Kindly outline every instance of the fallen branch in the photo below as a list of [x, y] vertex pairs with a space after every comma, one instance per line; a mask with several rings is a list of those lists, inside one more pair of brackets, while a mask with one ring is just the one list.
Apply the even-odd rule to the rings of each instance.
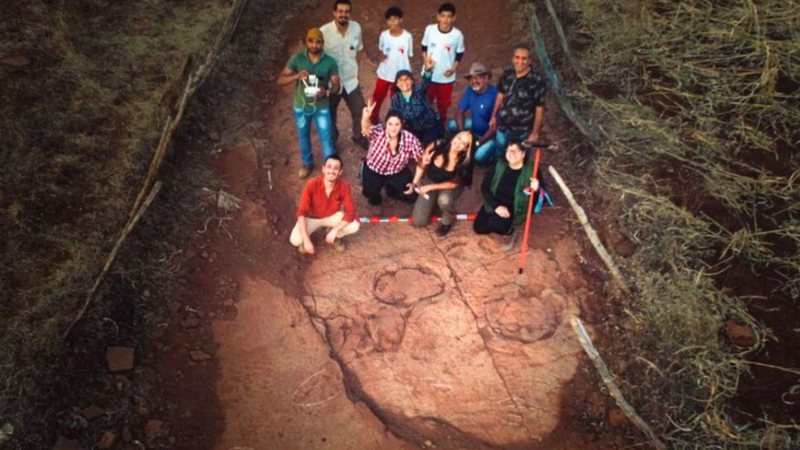
[[232, 38], [243, 12], [247, 4], [247, 0], [237, 0], [232, 7], [228, 18], [213, 47], [207, 54], [204, 62], [199, 65], [194, 71], [190, 71], [192, 65], [193, 58], [189, 56], [184, 64], [182, 72], [174, 86], [176, 90], [183, 83], [183, 88], [179, 97], [176, 92], [168, 97], [174, 104], [168, 105], [170, 112], [164, 125], [158, 145], [151, 160], [147, 173], [129, 214], [129, 218], [136, 212], [152, 186], [159, 172], [175, 131], [178, 127], [182, 118], [189, 100], [211, 72], [216, 63], [223, 47]]
[[630, 404], [626, 401], [618, 387], [614, 383], [613, 378], [599, 353], [593, 344], [581, 321], [574, 316], [569, 320], [582, 347], [595, 366], [599, 375], [617, 404], [631, 421], [646, 435], [650, 438], [654, 447], [660, 450], [666, 450], [666, 446], [661, 442], [650, 427], [636, 412]]
[[612, 258], [600, 240], [596, 232], [589, 222], [586, 214], [582, 207], [579, 206], [570, 190], [553, 166], [549, 166], [549, 171], [561, 189], [578, 218], [586, 233], [589, 240], [601, 258], [608, 268], [617, 284], [626, 295], [630, 296], [631, 292], [614, 262]]
[[105, 262], [103, 269], [90, 290], [87, 295], [83, 305], [77, 316], [69, 326], [62, 336], [62, 339], [66, 339], [74, 327], [84, 316], [94, 299], [98, 289], [111, 267], [122, 245], [141, 217], [153, 200], [161, 188], [161, 182], [157, 181], [150, 193], [131, 220], [126, 225]]

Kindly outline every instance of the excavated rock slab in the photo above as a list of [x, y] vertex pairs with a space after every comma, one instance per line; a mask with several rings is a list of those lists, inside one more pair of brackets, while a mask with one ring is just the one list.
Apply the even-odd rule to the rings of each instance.
[[329, 348], [320, 338], [300, 304], [266, 281], [246, 278], [239, 281], [241, 289], [237, 303], [240, 311], [237, 321], [215, 321], [212, 329], [220, 345], [218, 353], [220, 374], [217, 385], [219, 397], [226, 410], [225, 432], [215, 446], [220, 449], [239, 448], [364, 448], [405, 449], [409, 446], [385, 431], [385, 427], [363, 403], [355, 403], [347, 398], [340, 368], [328, 355]]
[[[352, 377], [361, 394], [380, 416], [391, 418], [397, 427], [436, 438], [436, 428], [446, 427], [478, 445], [504, 446], [536, 442], [553, 431], [558, 422], [563, 387], [576, 373], [581, 351], [568, 323], [569, 315], [578, 314], [579, 301], [562, 286], [559, 265], [546, 251], [530, 250], [524, 275], [517, 275], [517, 252], [505, 253], [492, 237], [476, 236], [463, 224], [444, 239], [435, 238], [426, 230], [414, 229], [401, 224], [365, 225], [360, 233], [350, 239], [347, 253], [340, 254], [324, 248], [316, 255], [305, 277], [308, 295], [302, 300], [344, 371]], [[572, 263], [563, 244], [559, 256], [562, 264]]]

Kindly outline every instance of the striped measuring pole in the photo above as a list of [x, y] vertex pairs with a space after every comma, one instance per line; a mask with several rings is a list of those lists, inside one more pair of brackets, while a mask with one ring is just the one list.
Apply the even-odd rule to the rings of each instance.
[[[358, 218], [359, 223], [407, 223], [412, 220], [412, 216], [363, 216]], [[477, 215], [473, 213], [467, 214], [454, 214], [454, 219], [458, 221], [473, 221]], [[430, 221], [437, 222], [441, 220], [440, 216], [433, 215]]]

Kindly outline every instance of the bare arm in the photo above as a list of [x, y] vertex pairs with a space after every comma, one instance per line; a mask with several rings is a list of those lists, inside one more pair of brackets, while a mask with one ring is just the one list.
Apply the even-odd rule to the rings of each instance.
[[364, 137], [368, 137], [370, 132], [371, 125], [370, 117], [376, 105], [372, 98], [369, 98], [367, 104], [364, 108], [362, 112], [361, 125], [361, 132]]
[[503, 93], [498, 93], [495, 102], [493, 109], [492, 114], [490, 121], [490, 130], [495, 131], [497, 128], [497, 114], [502, 104], [504, 97]]
[[305, 71], [295, 72], [286, 66], [279, 75], [277, 79], [277, 84], [280, 86], [286, 85], [294, 82], [299, 79], [303, 79], [307, 77], [308, 73]]
[[464, 129], [465, 116], [465, 112], [459, 109], [456, 112], [455, 119], [457, 127], [457, 130], [460, 131]]
[[544, 108], [541, 106], [537, 106], [535, 110], [535, 114], [531, 133], [526, 140], [529, 142], [536, 142], [538, 139], [543, 120]]

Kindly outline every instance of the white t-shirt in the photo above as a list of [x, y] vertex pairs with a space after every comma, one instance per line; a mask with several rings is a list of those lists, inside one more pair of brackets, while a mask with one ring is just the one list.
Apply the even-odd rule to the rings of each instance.
[[336, 27], [335, 21], [330, 22], [320, 27], [322, 33], [324, 38], [324, 52], [333, 57], [337, 62], [342, 88], [349, 93], [354, 91], [358, 86], [358, 75], [357, 52], [363, 50], [362, 34], [360, 25], [357, 22], [350, 20], [344, 36], [339, 33]]
[[386, 81], [394, 82], [398, 71], [403, 70], [410, 70], [410, 59], [413, 55], [413, 39], [411, 33], [406, 30], [398, 37], [392, 36], [389, 30], [385, 30], [380, 34], [378, 48], [387, 58], [381, 62], [377, 70], [378, 77]]
[[465, 50], [463, 34], [457, 28], [452, 27], [450, 31], [446, 33], [442, 33], [438, 28], [438, 24], [431, 24], [426, 27], [422, 41], [422, 46], [426, 46], [428, 56], [435, 62], [432, 77], [432, 81], [436, 83], [453, 83], [456, 79], [455, 73], [449, 77], [444, 77], [444, 72], [451, 68], [456, 58], [456, 53], [463, 53]]

